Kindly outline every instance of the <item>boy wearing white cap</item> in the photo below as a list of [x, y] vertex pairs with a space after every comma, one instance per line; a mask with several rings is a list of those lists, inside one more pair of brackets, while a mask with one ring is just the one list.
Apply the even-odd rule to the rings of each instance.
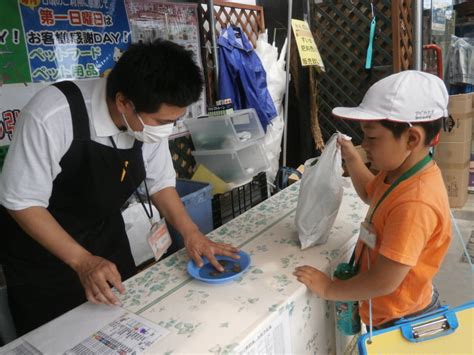
[[367, 168], [350, 141], [339, 140], [346, 165], [358, 195], [371, 207], [361, 228], [360, 237], [355, 250], [355, 258], [359, 273], [349, 280], [332, 280], [325, 274], [310, 266], [298, 267], [294, 273], [300, 281], [315, 293], [328, 300], [349, 301], [360, 301], [360, 314], [364, 323], [369, 325], [369, 309], [368, 300], [372, 298], [372, 324], [377, 328], [387, 327], [400, 318], [424, 313], [439, 307], [438, 293], [433, 288], [432, 281], [440, 267], [449, 246], [451, 238], [451, 224], [448, 197], [439, 167], [432, 160], [429, 151], [439, 136], [443, 118], [447, 117], [448, 93], [442, 80], [433, 75], [418, 71], [404, 71], [380, 80], [370, 88], [359, 106], [350, 108], [339, 107], [333, 110], [333, 115], [340, 118], [360, 120], [364, 136], [362, 147], [367, 153], [367, 157], [380, 172], [374, 176]]

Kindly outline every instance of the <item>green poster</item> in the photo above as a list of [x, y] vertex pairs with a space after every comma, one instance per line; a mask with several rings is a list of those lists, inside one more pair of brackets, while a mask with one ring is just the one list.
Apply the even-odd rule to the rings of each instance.
[[2, 0], [0, 3], [0, 84], [31, 82], [30, 72], [28, 59], [23, 30], [22, 23], [18, 6], [18, 0]]

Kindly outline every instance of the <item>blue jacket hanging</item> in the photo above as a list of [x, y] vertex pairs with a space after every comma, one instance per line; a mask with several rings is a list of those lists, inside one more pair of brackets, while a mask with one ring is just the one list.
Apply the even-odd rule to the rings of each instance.
[[266, 79], [266, 73], [261, 62], [247, 38], [245, 34], [240, 28], [228, 26], [228, 28], [222, 30], [217, 42], [219, 46], [219, 99], [232, 98], [234, 110], [250, 108], [255, 108], [265, 132], [267, 126], [270, 122], [277, 114], [273, 101], [268, 91]]

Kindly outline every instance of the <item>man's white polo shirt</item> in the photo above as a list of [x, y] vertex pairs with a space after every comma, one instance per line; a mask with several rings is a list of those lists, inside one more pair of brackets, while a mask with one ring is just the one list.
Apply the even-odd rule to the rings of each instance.
[[[23, 109], [17, 122], [12, 142], [0, 176], [0, 204], [10, 210], [19, 210], [35, 206], [48, 207], [54, 179], [61, 172], [60, 161], [72, 144], [73, 134], [71, 116], [68, 103], [64, 95], [55, 86], [49, 86], [36, 94]], [[76, 81], [83, 95], [89, 118], [91, 139], [103, 145], [112, 146], [109, 136], [113, 138], [118, 148], [124, 149], [132, 147], [134, 140], [128, 133], [120, 131], [113, 122], [110, 116], [106, 102], [106, 79]], [[166, 187], [175, 186], [176, 177], [167, 141], [152, 144], [144, 143], [142, 149], [143, 157], [146, 171], [146, 179], [150, 195]]]

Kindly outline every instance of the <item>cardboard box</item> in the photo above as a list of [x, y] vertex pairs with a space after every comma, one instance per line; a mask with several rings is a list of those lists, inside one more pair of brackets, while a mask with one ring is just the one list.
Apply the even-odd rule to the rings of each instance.
[[[288, 185], [290, 185], [301, 179], [294, 173], [292, 173], [288, 178]], [[295, 170], [298, 170], [302, 175], [304, 172], [304, 165], [302, 164]]]
[[463, 113], [450, 114], [448, 118], [444, 122], [444, 124], [441, 130], [440, 138], [440, 142], [466, 142], [471, 141], [473, 120], [472, 116], [473, 112]]
[[469, 139], [469, 142], [446, 142], [440, 143], [435, 147], [435, 151], [434, 158], [438, 163], [439, 165], [454, 164], [463, 165], [470, 161], [471, 151], [471, 143]]
[[472, 155], [471, 153], [471, 158], [469, 170], [470, 171], [469, 176], [469, 185], [468, 190], [472, 192], [474, 192], [474, 152]]
[[448, 110], [449, 114], [454, 115], [460, 114], [469, 113], [472, 111], [472, 100], [473, 94], [472, 96], [470, 92], [469, 94], [451, 95], [449, 98]]
[[440, 165], [440, 167], [445, 185], [448, 193], [449, 202], [451, 208], [462, 208], [467, 200], [468, 194], [469, 172], [469, 161], [463, 166], [459, 167], [453, 166], [444, 166]]
[[470, 140], [473, 133], [473, 127], [474, 121], [473, 117], [474, 113], [473, 108], [473, 96], [470, 92], [469, 94], [451, 95], [449, 98], [449, 102], [448, 107], [449, 117], [445, 120], [444, 125], [441, 131], [440, 142], [464, 142]]
[[[471, 113], [473, 117], [472, 120], [472, 140], [474, 143], [474, 91], [472, 94], [471, 92], [472, 106]], [[474, 154], [474, 149], [472, 151]]]

